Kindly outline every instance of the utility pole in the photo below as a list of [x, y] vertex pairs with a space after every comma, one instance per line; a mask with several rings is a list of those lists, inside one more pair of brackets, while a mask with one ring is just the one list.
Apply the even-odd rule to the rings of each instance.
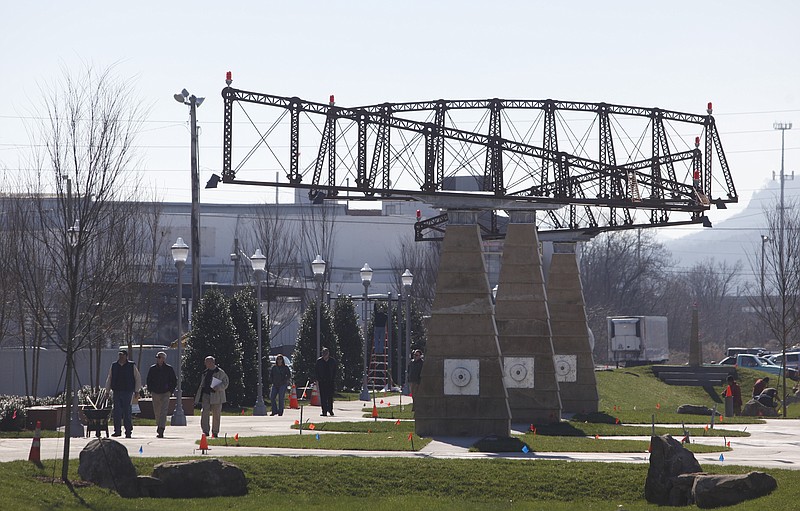
[[[792, 129], [792, 123], [778, 122], [773, 124], [773, 128], [781, 131], [781, 158], [780, 181], [779, 232], [779, 267], [780, 281], [781, 311], [780, 324], [781, 332], [782, 354], [783, 417], [786, 418], [787, 411], [786, 398], [787, 394], [786, 387], [786, 354], [787, 342], [786, 319], [786, 300], [787, 286], [785, 272], [784, 249], [784, 231], [785, 227], [784, 218], [784, 192], [785, 174], [784, 169], [785, 131]], [[792, 173], [792, 180], [794, 176]]]

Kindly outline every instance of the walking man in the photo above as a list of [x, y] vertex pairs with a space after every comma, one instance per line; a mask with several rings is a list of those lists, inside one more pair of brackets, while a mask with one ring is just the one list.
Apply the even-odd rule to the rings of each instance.
[[114, 430], [113, 437], [120, 437], [122, 426], [124, 422], [125, 438], [132, 438], [132, 413], [131, 406], [133, 395], [141, 389], [141, 379], [140, 374], [134, 363], [129, 361], [127, 350], [121, 349], [118, 353], [118, 361], [112, 364], [107, 377], [105, 388], [113, 391], [113, 422]]
[[164, 438], [164, 434], [169, 407], [171, 394], [177, 385], [177, 379], [174, 369], [166, 363], [166, 353], [161, 351], [156, 354], [156, 364], [153, 364], [149, 369], [146, 380], [147, 387], [152, 397], [152, 402], [157, 428], [157, 438]]
[[[225, 391], [229, 384], [229, 378], [223, 370], [216, 365], [214, 357], [208, 356], [204, 359], [205, 368], [195, 398], [195, 403], [202, 403], [201, 422], [201, 427], [203, 432], [207, 437], [211, 431], [213, 438], [217, 438], [220, 430], [220, 421], [222, 406], [226, 401], [226, 395]], [[210, 426], [209, 421], [210, 415], [213, 419], [213, 425]]]
[[316, 361], [315, 368], [316, 382], [319, 390], [322, 410], [321, 416], [327, 415], [334, 416], [333, 407], [333, 398], [336, 374], [338, 367], [338, 363], [336, 359], [330, 356], [330, 350], [325, 346], [322, 350], [322, 356]]

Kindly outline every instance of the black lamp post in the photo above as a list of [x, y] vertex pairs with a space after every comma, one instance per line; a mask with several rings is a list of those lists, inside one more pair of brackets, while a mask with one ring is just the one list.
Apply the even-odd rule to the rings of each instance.
[[261, 289], [261, 283], [266, 264], [266, 258], [262, 253], [259, 247], [250, 259], [255, 274], [257, 291], [257, 327], [258, 349], [258, 389], [256, 402], [253, 411], [253, 416], [264, 416], [267, 412], [263, 397], [262, 353], [262, 312]]
[[172, 426], [186, 426], [187, 423], [182, 403], [182, 354], [183, 334], [182, 311], [183, 304], [182, 291], [182, 272], [189, 253], [189, 248], [182, 238], [178, 237], [175, 244], [172, 245], [171, 250], [172, 255], [177, 271], [177, 293], [178, 349], [177, 376], [176, 406], [170, 421]]

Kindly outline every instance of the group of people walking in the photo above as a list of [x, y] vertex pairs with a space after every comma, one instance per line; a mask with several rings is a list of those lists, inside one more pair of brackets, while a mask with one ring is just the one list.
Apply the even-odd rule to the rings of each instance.
[[[107, 391], [113, 391], [113, 437], [121, 437], [123, 428], [126, 438], [131, 438], [133, 429], [132, 418], [132, 403], [136, 394], [142, 392], [141, 375], [135, 363], [129, 360], [127, 350], [121, 349], [118, 353], [118, 360], [111, 365], [105, 387]], [[223, 369], [217, 365], [214, 356], [207, 356], [204, 361], [204, 367], [195, 396], [195, 405], [201, 407], [201, 427], [204, 434], [215, 438], [219, 436], [222, 407], [226, 400], [226, 390], [229, 384], [229, 378]], [[151, 393], [156, 426], [156, 438], [164, 438], [171, 395], [177, 386], [177, 378], [174, 368], [166, 363], [166, 353], [160, 350], [156, 356], [156, 363], [149, 368], [146, 380], [147, 389]], [[329, 348], [324, 347], [314, 366], [315, 383], [319, 391], [322, 411], [321, 416], [334, 416], [333, 399], [339, 362], [331, 355]], [[278, 355], [269, 373], [271, 410], [270, 416], [282, 416], [284, 412], [285, 396], [292, 379], [291, 371], [282, 355]], [[408, 378], [413, 396], [421, 380], [422, 352], [415, 349], [408, 371]]]

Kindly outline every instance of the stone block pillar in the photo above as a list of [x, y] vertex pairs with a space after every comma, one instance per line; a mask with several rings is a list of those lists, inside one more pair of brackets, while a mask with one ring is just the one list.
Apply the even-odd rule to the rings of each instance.
[[563, 411], [569, 413], [589, 413], [598, 411], [599, 398], [594, 369], [594, 365], [580, 277], [575, 251], [575, 243], [561, 243], [555, 242], [546, 287], [555, 355], [555, 369], [559, 387]]
[[503, 358], [505, 384], [509, 399], [512, 422], [537, 424], [559, 422], [561, 417], [561, 402], [555, 373], [553, 344], [534, 212], [512, 211], [505, 240], [495, 306], [495, 316], [500, 347]]
[[414, 398], [416, 433], [421, 436], [510, 436], [510, 413], [507, 394], [503, 382], [502, 366], [490, 290], [486, 274], [476, 214], [469, 212], [448, 212], [449, 220], [443, 243], [434, 301], [428, 325], [428, 339], [421, 381]]

